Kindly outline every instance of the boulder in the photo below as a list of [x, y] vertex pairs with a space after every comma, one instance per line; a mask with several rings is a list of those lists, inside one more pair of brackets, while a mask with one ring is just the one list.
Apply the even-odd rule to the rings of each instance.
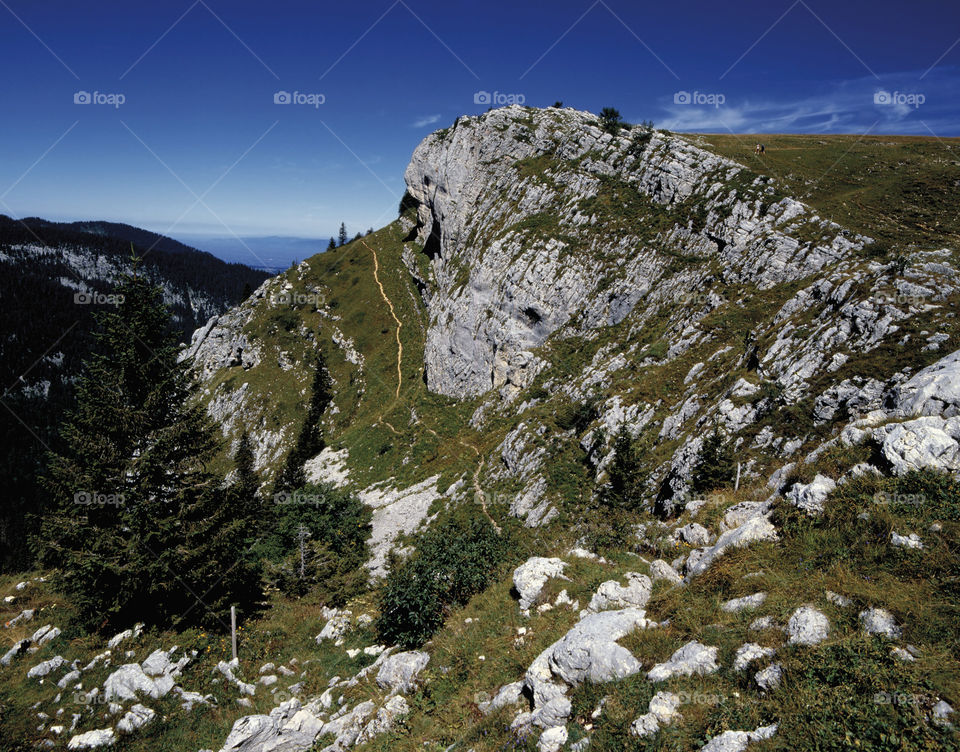
[[159, 677], [155, 680], [147, 676], [140, 665], [135, 664], [125, 664], [109, 675], [104, 684], [105, 697], [109, 700], [136, 700], [140, 694], [146, 695], [155, 699], [165, 696], [173, 687], [173, 679], [166, 676]]
[[631, 725], [630, 732], [631, 736], [640, 737], [650, 736], [657, 733], [661, 726], [669, 725], [672, 721], [680, 715], [678, 709], [681, 703], [681, 698], [673, 693], [661, 691], [654, 695], [649, 704], [647, 713], [637, 718]]
[[26, 652], [31, 643], [29, 638], [25, 638], [14, 644], [4, 655], [0, 660], [0, 666], [9, 666], [13, 660]]
[[409, 713], [410, 709], [406, 699], [400, 695], [394, 695], [378, 710], [376, 715], [363, 729], [357, 739], [356, 743], [361, 744], [391, 730], [399, 718]]
[[896, 547], [900, 547], [919, 550], [924, 548], [922, 540], [918, 535], [914, 533], [904, 536], [895, 531], [891, 531], [891, 544]]
[[426, 652], [418, 651], [410, 651], [397, 653], [386, 658], [382, 663], [376, 678], [377, 684], [384, 689], [389, 689], [392, 694], [400, 693], [404, 694], [414, 691], [417, 685], [417, 676], [429, 662], [430, 656]]
[[904, 417], [935, 416], [948, 418], [960, 415], [960, 349], [920, 371], [906, 382], [894, 388], [891, 395], [896, 412]]
[[656, 559], [650, 565], [650, 577], [653, 582], [661, 579], [674, 584], [681, 584], [683, 580], [682, 576], [668, 563], [661, 559]]
[[751, 742], [759, 741], [772, 738], [777, 730], [777, 724], [758, 728], [754, 731], [747, 732], [743, 731], [727, 731], [713, 738], [699, 752], [743, 752]]
[[818, 644], [828, 637], [830, 629], [829, 620], [822, 612], [810, 606], [804, 606], [797, 609], [791, 616], [788, 622], [787, 629], [789, 643], [810, 646]]
[[647, 674], [647, 678], [651, 681], [664, 681], [675, 676], [708, 675], [720, 670], [716, 660], [719, 648], [704, 645], [696, 641], [691, 641], [673, 653], [671, 657], [666, 662], [655, 665]]
[[735, 529], [723, 533], [711, 548], [694, 550], [689, 556], [686, 563], [686, 569], [688, 578], [694, 577], [707, 570], [714, 560], [724, 553], [729, 548], [742, 548], [759, 541], [775, 541], [779, 539], [775, 528], [769, 519], [769, 514], [753, 516]]
[[776, 652], [773, 648], [763, 647], [756, 643], [746, 643], [737, 650], [734, 660], [734, 670], [740, 672], [744, 670], [753, 662], [771, 656]]
[[626, 573], [627, 585], [622, 587], [616, 580], [606, 581], [599, 586], [597, 591], [592, 597], [587, 610], [593, 612], [614, 609], [622, 609], [631, 607], [638, 608], [645, 607], [651, 595], [652, 583], [649, 577], [635, 572]]
[[132, 706], [128, 712], [123, 717], [117, 725], [117, 731], [124, 733], [131, 733], [150, 723], [156, 715], [155, 711], [139, 703]]
[[763, 592], [757, 592], [755, 594], [725, 601], [721, 606], [722, 610], [729, 613], [735, 613], [744, 610], [757, 608], [764, 603], [767, 597], [767, 593]]
[[887, 424], [872, 431], [874, 439], [881, 444], [883, 454], [897, 475], [902, 475], [912, 470], [931, 469], [943, 472], [957, 473], [960, 469], [960, 417], [945, 419], [938, 416], [918, 418], [900, 423]]
[[67, 748], [71, 750], [77, 750], [92, 749], [111, 745], [115, 743], [116, 737], [112, 728], [92, 730], [72, 737], [69, 742]]
[[713, 539], [712, 533], [703, 526], [698, 523], [692, 523], [676, 529], [671, 537], [675, 540], [687, 543], [692, 546], [702, 546], [709, 545]]
[[767, 692], [777, 689], [781, 683], [783, 674], [783, 670], [780, 664], [775, 663], [762, 670], [757, 672], [754, 676], [755, 681], [760, 689]]
[[532, 557], [523, 564], [516, 568], [513, 574], [513, 584], [518, 595], [521, 610], [527, 611], [539, 595], [547, 581], [554, 577], [562, 577], [566, 564], [559, 558]]
[[568, 733], [565, 726], [556, 726], [547, 729], [542, 733], [538, 742], [538, 752], [559, 752], [567, 742], [568, 737]]
[[39, 679], [47, 675], [63, 666], [67, 663], [65, 659], [58, 655], [48, 660], [44, 661], [28, 670], [27, 675], [28, 678], [35, 678]]
[[804, 511], [809, 515], [818, 515], [823, 512], [825, 500], [836, 487], [836, 481], [818, 473], [811, 483], [807, 484], [795, 483], [786, 496], [792, 505]]
[[878, 608], [871, 608], [860, 612], [859, 619], [864, 630], [868, 633], [885, 637], [889, 639], [899, 639], [901, 636], [901, 629], [896, 625], [896, 621], [893, 615], [887, 610]]

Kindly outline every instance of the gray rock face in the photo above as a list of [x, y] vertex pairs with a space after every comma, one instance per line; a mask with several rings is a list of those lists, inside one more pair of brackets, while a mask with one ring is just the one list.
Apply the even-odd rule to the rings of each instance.
[[944, 418], [934, 416], [918, 418], [900, 423], [890, 424], [874, 430], [874, 437], [881, 442], [884, 456], [892, 464], [895, 474], [902, 475], [912, 470], [931, 469], [953, 473], [960, 472], [960, 417]]
[[[283, 703], [271, 711], [269, 715], [256, 715], [242, 717], [235, 722], [220, 752], [306, 752], [326, 726], [308, 710], [303, 708], [299, 700], [293, 699]], [[341, 719], [341, 726], [348, 727], [353, 732], [348, 744], [354, 743], [359, 730], [354, 731], [350, 722], [357, 720], [353, 714], [346, 714]], [[331, 727], [331, 734], [343, 729]], [[374, 707], [371, 701], [369, 711]]]
[[830, 629], [829, 621], [823, 613], [811, 606], [804, 606], [797, 609], [790, 618], [787, 625], [788, 641], [792, 644], [811, 646], [820, 643], [828, 637]]
[[630, 607], [639, 608], [645, 607], [651, 595], [652, 583], [649, 577], [635, 572], [626, 573], [627, 585], [622, 587], [616, 580], [606, 581], [599, 586], [597, 591], [592, 597], [587, 610], [592, 612], [614, 609], [621, 609]]
[[382, 663], [376, 678], [377, 684], [381, 687], [390, 690], [391, 694], [401, 693], [406, 694], [414, 691], [417, 685], [417, 677], [430, 661], [430, 655], [421, 651], [409, 651], [394, 654], [386, 658]]
[[716, 662], [718, 648], [707, 646], [695, 641], [691, 641], [676, 651], [666, 662], [655, 665], [647, 674], [647, 678], [651, 681], [664, 681], [675, 676], [707, 675], [719, 671], [719, 666]]
[[554, 577], [562, 577], [566, 564], [559, 558], [532, 557], [528, 561], [516, 568], [513, 574], [513, 581], [514, 587], [519, 596], [521, 610], [527, 611], [537, 598], [548, 580]]
[[408, 714], [410, 709], [406, 699], [400, 695], [396, 695], [389, 698], [385, 704], [378, 710], [376, 715], [363, 729], [357, 739], [357, 744], [361, 744], [391, 730], [398, 719]]
[[750, 743], [772, 738], [777, 730], [777, 724], [764, 727], [760, 727], [753, 731], [748, 732], [742, 731], [727, 731], [714, 738], [703, 747], [701, 752], [742, 752], [747, 749]]
[[676, 540], [684, 542], [692, 546], [702, 546], [709, 545], [714, 538], [707, 529], [698, 523], [691, 523], [687, 525], [679, 528], [675, 531], [673, 536]]
[[[476, 395], [495, 388], [508, 400], [530, 381], [542, 366], [530, 352], [562, 327], [588, 330], [622, 321], [642, 299], [653, 310], [682, 291], [661, 289], [656, 285], [668, 262], [641, 239], [608, 239], [592, 230], [597, 216], [577, 207], [600, 189], [600, 176], [614, 177], [633, 187], [642, 198], [665, 207], [696, 199], [710, 212], [702, 234], [680, 227], [661, 235], [662, 242], [715, 256], [731, 279], [751, 277], [762, 287], [810, 273], [844, 256], [854, 245], [839, 235], [839, 228], [822, 225], [834, 240], [811, 249], [782, 234], [786, 221], [818, 223], [804, 206], [794, 201], [771, 202], [762, 215], [757, 204], [765, 186], [745, 187], [738, 195], [715, 189], [716, 181], [736, 175], [743, 168], [683, 140], [655, 132], [641, 155], [629, 154], [631, 138], [605, 134], [591, 114], [565, 110], [534, 111], [508, 106], [477, 117], [461, 117], [452, 129], [428, 137], [417, 147], [405, 174], [408, 193], [418, 205], [418, 239], [431, 258], [427, 301], [430, 319], [425, 351], [428, 388], [452, 396]], [[570, 242], [550, 237], [526, 247], [523, 219], [554, 215], [568, 234], [591, 247], [571, 261], [563, 256]], [[563, 165], [549, 172], [549, 182], [518, 170], [526, 160], [554, 155]], [[602, 290], [601, 258], [605, 253], [621, 258], [623, 274]], [[682, 292], [698, 293], [691, 279]]]
[[822, 513], [827, 496], [836, 488], [836, 482], [829, 477], [818, 474], [810, 484], [796, 483], [787, 494], [788, 500], [796, 507], [804, 511], [809, 515], [818, 515]]
[[936, 416], [947, 418], [960, 416], [960, 349], [919, 372], [906, 382], [894, 388], [892, 396], [896, 411], [904, 417]]
[[611, 681], [638, 673], [642, 667], [639, 661], [616, 641], [638, 628], [656, 628], [656, 623], [646, 619], [644, 611], [632, 608], [616, 611], [605, 611], [587, 614], [559, 640], [546, 649], [532, 662], [525, 675], [523, 683], [533, 696], [533, 711], [521, 719], [521, 725], [533, 725], [546, 729], [564, 725], [571, 712], [571, 702], [565, 695], [568, 688], [587, 681], [598, 683]]
[[869, 634], [879, 635], [887, 638], [895, 640], [900, 638], [902, 633], [893, 615], [885, 609], [875, 608], [871, 608], [860, 612], [859, 619], [864, 630]]

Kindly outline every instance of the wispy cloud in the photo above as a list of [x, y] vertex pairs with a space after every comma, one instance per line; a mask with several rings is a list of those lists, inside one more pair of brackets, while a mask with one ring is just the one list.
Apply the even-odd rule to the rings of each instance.
[[[766, 92], [754, 96], [732, 92], [678, 92], [662, 99], [663, 115], [658, 121], [659, 126], [679, 132], [808, 133], [867, 132], [951, 136], [960, 135], [960, 127], [950, 109], [960, 93], [960, 82], [954, 72], [945, 68], [921, 80], [922, 71], [886, 74], [878, 81], [872, 76], [834, 82], [819, 92], [792, 97], [787, 89], [773, 96]], [[706, 95], [723, 93], [724, 102], [718, 106], [704, 103]]]
[[413, 122], [411, 127], [416, 128], [420, 128], [435, 124], [441, 120], [441, 114], [433, 114], [431, 115], [427, 115], [420, 118]]

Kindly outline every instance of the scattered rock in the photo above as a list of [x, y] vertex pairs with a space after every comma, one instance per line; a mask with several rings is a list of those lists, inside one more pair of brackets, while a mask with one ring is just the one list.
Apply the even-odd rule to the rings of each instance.
[[542, 733], [538, 742], [538, 752], [559, 752], [566, 743], [568, 738], [568, 733], [565, 726], [556, 726], [547, 729]]
[[655, 665], [647, 674], [647, 678], [652, 681], [663, 681], [676, 676], [704, 675], [716, 672], [719, 668], [716, 662], [718, 648], [707, 646], [695, 641], [691, 641], [673, 653], [668, 661]]
[[563, 576], [563, 571], [566, 565], [560, 558], [533, 557], [515, 569], [513, 576], [514, 587], [519, 596], [520, 608], [524, 611], [528, 610], [541, 592], [543, 587], [550, 578]]
[[796, 483], [788, 493], [787, 498], [794, 506], [804, 511], [809, 515], [818, 515], [823, 512], [825, 500], [836, 487], [836, 482], [829, 477], [818, 474], [810, 484]]
[[131, 733], [150, 723], [154, 718], [156, 714], [153, 710], [141, 704], [134, 704], [117, 725], [117, 731], [124, 733]]
[[680, 715], [678, 709], [681, 703], [681, 699], [678, 695], [668, 692], [660, 691], [650, 701], [647, 713], [637, 718], [631, 725], [630, 732], [631, 736], [642, 737], [651, 736], [659, 731], [661, 726], [669, 725], [672, 721]]
[[429, 654], [421, 651], [409, 651], [395, 654], [386, 658], [382, 663], [376, 678], [377, 684], [384, 689], [389, 689], [392, 694], [402, 693], [407, 694], [415, 690], [417, 685], [417, 676], [426, 666], [430, 659]]
[[652, 581], [665, 580], [673, 584], [681, 584], [683, 580], [682, 576], [668, 563], [661, 559], [656, 559], [650, 565], [650, 577]]
[[587, 610], [593, 612], [614, 609], [622, 609], [631, 607], [638, 608], [645, 607], [651, 595], [652, 583], [649, 577], [635, 572], [626, 573], [627, 585], [622, 587], [617, 580], [610, 580], [602, 583], [592, 597]]
[[775, 651], [773, 648], [763, 647], [756, 643], [746, 643], [738, 649], [734, 659], [734, 670], [738, 672], [745, 670], [752, 662], [774, 655]]
[[804, 606], [797, 609], [791, 616], [787, 626], [788, 639], [789, 643], [810, 646], [820, 643], [828, 637], [830, 629], [829, 620], [822, 612], [810, 606]]
[[759, 688], [764, 691], [772, 691], [779, 688], [782, 680], [783, 670], [780, 664], [774, 663], [754, 675], [754, 678]]
[[743, 752], [751, 742], [772, 738], [777, 730], [777, 724], [759, 728], [752, 732], [736, 731], [727, 731], [712, 739], [702, 748], [700, 752]]
[[89, 731], [75, 736], [71, 738], [68, 744], [68, 749], [74, 750], [91, 749], [111, 745], [115, 743], [116, 739], [115, 734], [112, 728], [107, 728]]
[[924, 548], [923, 542], [917, 534], [913, 533], [906, 536], [901, 535], [894, 531], [891, 531], [891, 543], [893, 546], [919, 550]]
[[65, 659], [58, 655], [39, 664], [28, 670], [27, 675], [28, 678], [41, 678], [60, 668], [67, 663]]
[[707, 570], [714, 560], [724, 553], [729, 548], [741, 548], [760, 541], [775, 541], [779, 539], [775, 528], [769, 519], [768, 515], [759, 515], [749, 519], [740, 526], [722, 534], [710, 549], [701, 549], [691, 552], [686, 563], [686, 570], [689, 577], [694, 577]]
[[726, 612], [731, 613], [736, 613], [743, 610], [757, 608], [763, 604], [767, 597], [767, 592], [757, 592], [755, 594], [729, 600], [721, 604], [721, 609]]
[[896, 621], [893, 615], [885, 609], [871, 608], [860, 612], [859, 619], [865, 631], [870, 634], [878, 635], [895, 640], [900, 638], [902, 633], [900, 628], [896, 625]]
[[847, 608], [852, 605], [852, 601], [846, 597], [828, 590], [825, 593], [827, 601], [841, 608]]

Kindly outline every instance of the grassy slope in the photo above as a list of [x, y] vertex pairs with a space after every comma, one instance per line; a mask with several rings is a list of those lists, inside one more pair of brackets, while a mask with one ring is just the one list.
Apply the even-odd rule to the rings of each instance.
[[[756, 172], [776, 178], [785, 192], [811, 205], [827, 217], [848, 228], [890, 244], [915, 244], [919, 247], [957, 247], [960, 242], [960, 214], [955, 210], [960, 201], [960, 183], [957, 179], [957, 168], [960, 164], [960, 140], [908, 136], [796, 135], [728, 135], [706, 134], [691, 139], [717, 153], [740, 162]], [[754, 155], [754, 147], [759, 141], [767, 150], [763, 156]]]

